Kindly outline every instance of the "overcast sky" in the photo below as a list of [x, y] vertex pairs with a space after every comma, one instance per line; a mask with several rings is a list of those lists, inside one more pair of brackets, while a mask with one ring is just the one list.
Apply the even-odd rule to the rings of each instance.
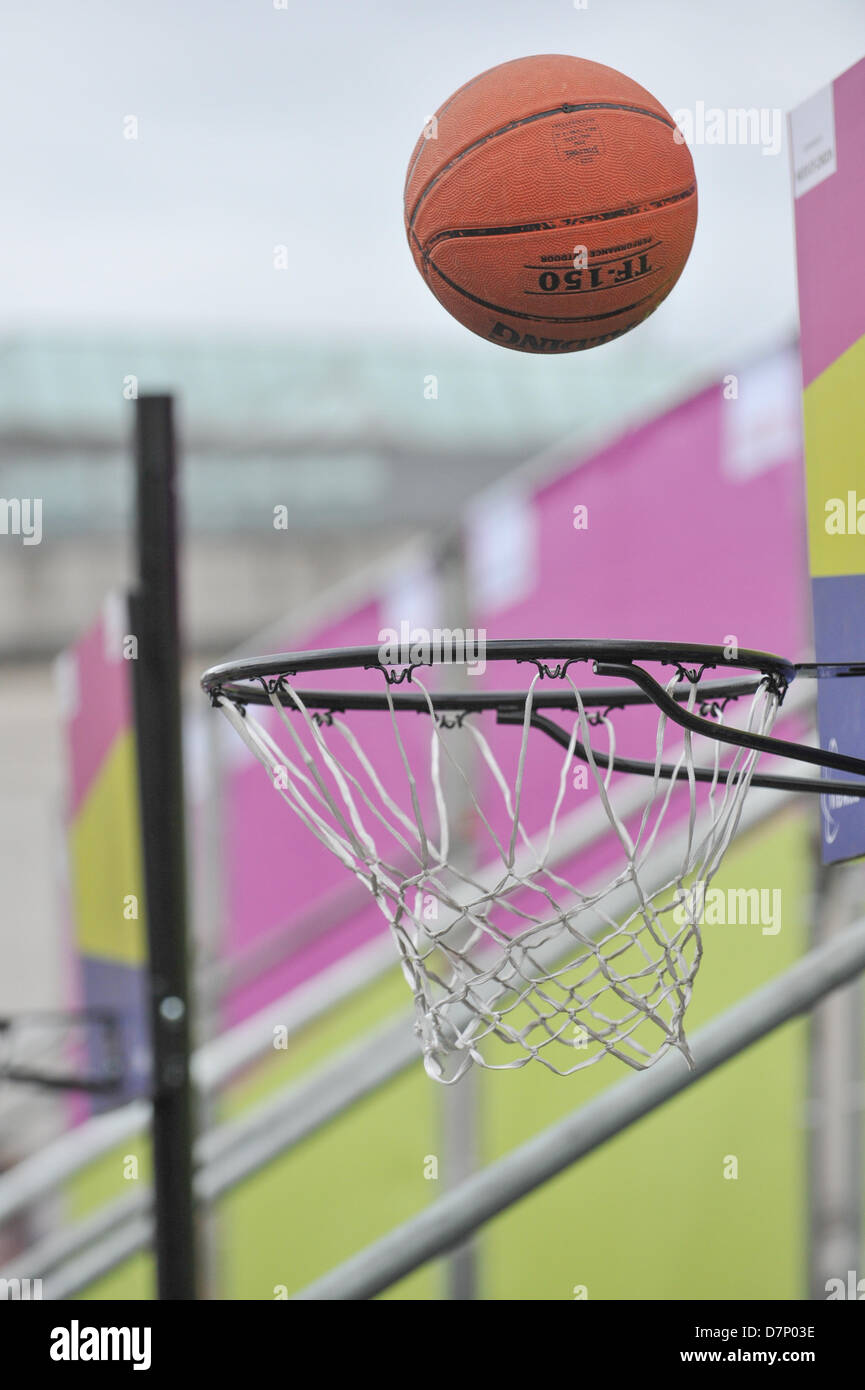
[[[0, 329], [211, 331], [322, 336], [338, 341], [383, 334], [440, 339], [480, 352], [500, 351], [468, 335], [437, 305], [415, 270], [401, 230], [401, 194], [407, 159], [424, 120], [460, 83], [495, 63], [533, 52], [569, 52], [620, 68], [654, 93], [672, 111], [696, 106], [781, 108], [785, 112], [865, 55], [865, 6], [854, 0], [594, 0], [583, 10], [569, 0], [290, 0], [279, 10], [269, 0], [37, 0], [5, 0], [0, 61], [5, 205], [0, 270]], [[640, 332], [673, 349], [767, 345], [795, 328], [796, 308], [787, 132], [777, 158], [748, 146], [693, 148], [700, 193], [700, 219], [691, 260], [676, 292]], [[275, 243], [289, 246], [291, 268], [280, 274], [271, 267]], [[124, 116], [139, 122], [138, 140], [123, 139]]]

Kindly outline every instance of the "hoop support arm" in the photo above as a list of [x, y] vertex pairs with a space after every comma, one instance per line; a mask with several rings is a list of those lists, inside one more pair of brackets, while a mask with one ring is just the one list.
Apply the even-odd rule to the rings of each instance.
[[[604, 676], [619, 676], [630, 680], [648, 695], [654, 704], [674, 722], [687, 730], [698, 733], [719, 742], [725, 742], [753, 750], [772, 754], [796, 761], [856, 774], [865, 777], [865, 760], [848, 755], [809, 747], [797, 743], [726, 726], [720, 727], [703, 717], [681, 708], [649, 673], [636, 665], [598, 662], [595, 668], [597, 674]], [[841, 789], [829, 781], [824, 781], [820, 789], [823, 793], [834, 789], [847, 791], [846, 783]], [[864, 788], [849, 793], [861, 795]], [[812, 785], [803, 780], [803, 789]]]

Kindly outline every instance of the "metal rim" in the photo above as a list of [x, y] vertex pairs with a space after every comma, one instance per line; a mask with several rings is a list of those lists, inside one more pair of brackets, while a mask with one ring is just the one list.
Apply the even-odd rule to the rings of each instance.
[[[810, 677], [865, 675], [865, 663], [808, 663], [798, 667], [780, 656], [744, 648], [731, 658], [720, 645], [630, 641], [546, 640], [492, 641], [484, 644], [483, 660], [534, 663], [542, 677], [560, 680], [574, 663], [591, 662], [596, 675], [618, 677], [629, 683], [620, 689], [594, 687], [579, 691], [586, 707], [611, 709], [651, 703], [682, 727], [715, 740], [831, 770], [865, 778], [865, 759], [716, 724], [704, 716], [716, 704], [768, 687], [783, 701], [788, 685], [799, 675]], [[388, 665], [380, 660], [381, 645], [278, 654], [218, 665], [205, 672], [201, 683], [215, 705], [227, 701], [240, 707], [277, 701], [287, 708], [295, 707], [285, 679], [300, 673], [342, 669], [377, 669], [387, 681], [387, 689], [376, 692], [340, 691], [298, 691], [305, 706], [315, 704], [316, 718], [328, 718], [333, 711], [386, 709], [444, 712], [456, 711], [456, 722], [472, 711], [494, 709], [500, 723], [513, 723], [524, 716], [526, 691], [438, 692], [427, 698], [422, 692], [394, 691], [391, 687], [410, 681], [418, 667], [449, 664], [444, 658], [415, 661], [410, 648], [403, 663]], [[531, 722], [558, 739], [559, 732], [538, 712], [544, 708], [575, 709], [576, 698], [572, 691], [535, 691]], [[682, 683], [668, 691], [640, 662], [675, 666]], [[755, 775], [753, 782], [811, 791], [818, 789], [805, 779]], [[721, 667], [750, 671], [752, 676], [730, 681], [703, 682], [704, 672]], [[863, 785], [823, 778], [819, 791], [864, 795]], [[696, 685], [699, 714], [682, 707]], [[650, 773], [654, 764], [632, 762], [632, 769]]]
[[[461, 691], [429, 691], [429, 704], [424, 693], [400, 690], [373, 692], [304, 689], [299, 692], [306, 709], [336, 713], [355, 711], [384, 712], [392, 705], [395, 710], [428, 714], [430, 702], [436, 712], [475, 712], [524, 710], [526, 690], [481, 692]], [[653, 703], [650, 697], [637, 687], [587, 687], [579, 692], [586, 709], [614, 709]], [[248, 685], [233, 681], [206, 687], [213, 698], [223, 697], [238, 705], [268, 705], [272, 703], [267, 680]], [[743, 678], [737, 680], [704, 682], [699, 687], [698, 706], [755, 693], [764, 677]], [[578, 708], [573, 690], [541, 690], [536, 691], [533, 700], [534, 708], [574, 711]], [[283, 687], [272, 692], [282, 705], [290, 711], [298, 708]], [[685, 702], [689, 697], [691, 686], [683, 682], [670, 693], [677, 702]]]
[[[743, 648], [732, 658], [721, 645], [605, 640], [496, 640], [484, 643], [483, 660], [534, 664], [545, 678], [560, 679], [573, 664], [592, 663], [596, 674], [604, 674], [605, 668], [632, 667], [638, 661], [678, 667], [684, 685], [673, 697], [682, 701], [695, 683], [708, 698], [732, 698], [755, 691], [763, 679], [772, 679], [783, 691], [796, 676], [796, 666], [778, 655]], [[220, 664], [205, 671], [201, 685], [212, 698], [222, 697], [240, 705], [270, 703], [272, 693], [282, 699], [280, 687], [285, 678], [305, 673], [362, 669], [379, 671], [390, 687], [410, 682], [415, 669], [465, 663], [465, 656], [453, 655], [464, 648], [456, 642], [447, 656], [415, 660], [416, 648], [401, 648], [405, 660], [391, 664], [381, 662], [382, 644], [275, 654]], [[495, 709], [525, 701], [525, 691], [462, 692], [433, 694], [434, 707], [445, 709]], [[388, 706], [387, 693], [350, 691], [303, 691], [304, 703], [314, 699], [318, 708], [345, 709], [380, 709]], [[651, 698], [634, 686], [620, 690], [587, 687], [581, 694], [584, 703], [593, 707], [651, 703]], [[536, 702], [546, 707], [575, 708], [574, 692], [537, 691]], [[704, 672], [721, 668], [752, 672], [751, 678], [703, 683]], [[425, 696], [393, 691], [391, 697], [398, 708], [428, 710]]]

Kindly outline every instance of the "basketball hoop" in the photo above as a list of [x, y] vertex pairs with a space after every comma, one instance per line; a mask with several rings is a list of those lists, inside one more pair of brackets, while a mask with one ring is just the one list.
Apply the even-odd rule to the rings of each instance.
[[[428, 1074], [449, 1085], [473, 1063], [493, 1069], [519, 1068], [535, 1060], [562, 1076], [581, 1070], [608, 1054], [639, 1070], [675, 1048], [693, 1065], [683, 1024], [702, 954], [701, 903], [735, 833], [750, 786], [865, 796], [865, 783], [756, 771], [761, 752], [865, 777], [865, 760], [771, 737], [787, 688], [797, 676], [854, 674], [853, 668], [799, 667], [770, 654], [700, 645], [591, 641], [502, 641], [486, 643], [483, 661], [535, 668], [523, 690], [466, 690], [466, 650], [450, 636], [436, 651], [405, 650], [395, 662], [374, 646], [269, 656], [215, 667], [203, 676], [203, 687], [269, 773], [272, 783], [303, 824], [364, 885], [388, 921], [416, 1007], [416, 1025]], [[618, 861], [585, 883], [550, 861], [553, 842], [575, 767], [586, 768], [618, 847]], [[551, 779], [548, 753], [540, 776], [548, 794], [543, 824], [527, 824], [524, 802], [536, 741], [533, 730], [559, 747]], [[673, 875], [656, 885], [650, 870], [661, 827], [672, 822], [681, 828], [682, 854]], [[372, 672], [365, 690], [304, 689], [310, 672]], [[389, 735], [373, 758], [361, 739], [366, 715], [384, 716]], [[570, 671], [581, 664], [619, 687], [576, 686]], [[438, 691], [434, 680], [451, 664], [463, 668], [459, 690]], [[636, 735], [655, 744], [649, 759], [619, 749]], [[621, 793], [641, 778], [638, 807]], [[268, 706], [272, 715], [255, 717], [255, 706]]]
[[78, 1010], [33, 1010], [0, 1017], [0, 1080], [58, 1090], [89, 1092], [94, 1094], [111, 1093], [122, 1085], [124, 1073], [120, 1024], [116, 1015], [108, 1010], [91, 1008]]

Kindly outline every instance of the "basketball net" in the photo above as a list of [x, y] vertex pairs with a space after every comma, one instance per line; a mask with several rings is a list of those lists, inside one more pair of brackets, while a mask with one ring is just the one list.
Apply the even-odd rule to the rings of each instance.
[[[280, 743], [251, 712], [220, 696], [218, 706], [266, 769], [275, 788], [302, 822], [367, 889], [388, 921], [416, 1006], [416, 1026], [428, 1075], [449, 1085], [472, 1065], [509, 1070], [536, 1061], [567, 1076], [611, 1055], [635, 1069], [644, 1069], [674, 1048], [693, 1066], [683, 1024], [702, 953], [700, 914], [708, 886], [737, 827], [759, 753], [738, 747], [719, 778], [722, 743], [710, 740], [715, 778], [703, 785], [695, 779], [692, 735], [673, 750], [674, 774], [668, 781], [659, 775], [669, 721], [659, 711], [653, 776], [640, 780], [644, 791], [636, 812], [620, 802], [624, 778], [613, 774], [616, 739], [610, 712], [586, 711], [579, 690], [565, 674], [577, 700], [569, 744], [561, 759], [548, 822], [541, 836], [528, 834], [521, 813], [537, 674], [526, 693], [516, 771], [508, 778], [475, 717], [437, 715], [429, 692], [415, 673], [412, 680], [429, 705], [430, 735], [422, 757], [409, 757], [388, 684], [387, 697], [394, 758], [387, 777], [400, 776], [401, 798], [389, 791], [344, 715], [312, 712], [287, 677], [270, 696], [283, 735]], [[582, 885], [557, 867], [556, 834], [573, 772], [577, 739], [586, 747], [586, 762], [618, 848], [617, 866], [600, 887]], [[475, 857], [480, 869], [465, 868], [442, 784], [452, 785], [462, 783], [488, 854]], [[769, 735], [781, 701], [771, 683], [765, 681], [749, 700], [747, 730]], [[664, 821], [682, 838], [675, 874], [653, 887], [652, 861]], [[483, 764], [500, 805], [496, 816], [483, 806], [465, 766]], [[700, 697], [694, 683], [683, 706], [691, 711]], [[591, 742], [591, 732], [606, 742], [607, 760]], [[709, 707], [709, 717], [723, 726], [723, 707]]]

